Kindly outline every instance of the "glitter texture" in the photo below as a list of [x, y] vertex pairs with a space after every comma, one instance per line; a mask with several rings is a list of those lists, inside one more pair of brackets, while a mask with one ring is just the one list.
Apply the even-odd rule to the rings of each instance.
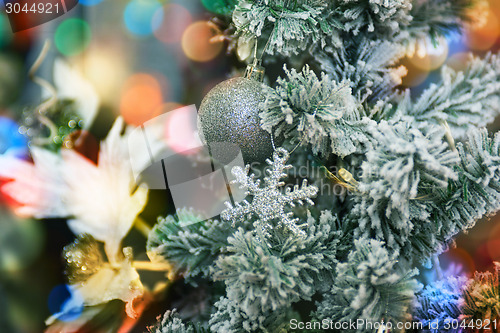
[[248, 164], [244, 170], [240, 167], [233, 167], [232, 172], [236, 179], [233, 183], [239, 183], [241, 188], [246, 190], [246, 195], [252, 195], [253, 199], [250, 204], [246, 199], [241, 203], [236, 203], [234, 207], [228, 202], [225, 203], [228, 208], [221, 213], [221, 218], [228, 221], [232, 221], [233, 225], [237, 222], [243, 222], [246, 218], [250, 219], [254, 214], [259, 219], [253, 224], [264, 237], [270, 237], [269, 230], [273, 230], [273, 221], [278, 221], [277, 227], [284, 226], [296, 236], [305, 236], [305, 232], [300, 229], [301, 225], [297, 225], [299, 218], [292, 218], [293, 214], [292, 212], [285, 213], [285, 206], [295, 207], [295, 202], [303, 206], [305, 200], [309, 205], [315, 205], [310, 198], [314, 197], [318, 192], [318, 188], [311, 185], [307, 185], [307, 180], [304, 180], [300, 189], [298, 185], [295, 185], [293, 191], [287, 187], [284, 193], [278, 189], [286, 184], [279, 179], [286, 177], [287, 173], [283, 172], [293, 167], [285, 164], [289, 157], [289, 153], [283, 148], [278, 148], [273, 155], [274, 161], [266, 160], [270, 167], [266, 171], [267, 176], [264, 179], [265, 186], [261, 189], [260, 184], [260, 180], [254, 180], [255, 174], [248, 175], [250, 166]]
[[270, 134], [261, 128], [259, 115], [260, 109], [260, 103], [264, 102], [263, 84], [257, 81], [247, 78], [239, 77], [227, 80], [219, 84], [208, 93], [203, 100], [199, 111], [202, 133], [203, 137], [207, 144], [218, 142], [228, 142], [236, 144], [240, 147], [244, 160], [248, 163], [255, 162], [260, 162], [271, 156], [273, 149]]
[[78, 283], [86, 281], [89, 277], [97, 272], [103, 265], [104, 261], [97, 242], [92, 236], [85, 234], [86, 235], [81, 235], [71, 244], [66, 246], [63, 250], [63, 256], [67, 263], [66, 274], [71, 283]]

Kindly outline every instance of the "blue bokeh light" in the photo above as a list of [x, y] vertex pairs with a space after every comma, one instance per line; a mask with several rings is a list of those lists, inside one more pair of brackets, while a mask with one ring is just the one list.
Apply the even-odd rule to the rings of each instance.
[[9, 118], [0, 116], [0, 154], [13, 154], [17, 156], [27, 155], [27, 139], [23, 135], [19, 133], [18, 124], [13, 120]]
[[86, 6], [91, 6], [96, 5], [103, 1], [104, 0], [79, 0], [79, 3]]
[[159, 28], [163, 20], [163, 12], [161, 4], [155, 0], [132, 0], [125, 8], [123, 19], [126, 27], [128, 31], [137, 36], [147, 36], [153, 33], [157, 29]]

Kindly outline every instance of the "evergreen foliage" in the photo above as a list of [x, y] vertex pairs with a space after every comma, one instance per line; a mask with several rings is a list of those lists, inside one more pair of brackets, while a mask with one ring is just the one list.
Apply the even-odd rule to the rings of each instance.
[[[439, 130], [425, 136], [415, 129], [399, 124], [391, 136], [391, 127], [385, 127], [386, 142], [367, 154], [367, 160], [362, 165], [362, 174], [359, 187], [353, 199], [355, 204], [346, 218], [347, 223], [359, 225], [355, 231], [355, 236], [375, 237], [386, 242], [389, 248], [399, 251], [402, 257], [411, 262], [415, 260], [423, 262], [431, 258], [433, 254], [443, 252], [452, 238], [460, 232], [471, 228], [480, 218], [497, 212], [500, 208], [499, 165], [500, 167], [499, 150], [500, 137], [497, 133], [493, 138], [489, 138], [486, 129], [471, 132], [467, 144], [458, 143], [458, 160], [456, 154], [446, 148]], [[384, 121], [379, 128], [383, 129]], [[379, 144], [384, 142], [380, 137]], [[392, 150], [384, 151], [392, 146]]]
[[468, 15], [466, 10], [472, 8], [475, 3], [479, 3], [479, 0], [425, 0], [423, 1], [412, 1], [412, 8], [410, 12], [412, 19], [409, 25], [402, 29], [407, 33], [410, 40], [424, 39], [429, 37], [436, 38], [439, 36], [446, 36], [452, 33], [460, 31], [464, 23], [469, 22], [474, 19]]
[[172, 268], [170, 275], [174, 276], [182, 273], [186, 277], [191, 277], [199, 275], [208, 276], [210, 268], [218, 255], [223, 252], [227, 244], [227, 238], [231, 232], [229, 224], [223, 221], [215, 220], [204, 220], [194, 212], [186, 209], [180, 209], [175, 216], [170, 215], [165, 218], [159, 218], [157, 223], [149, 235], [147, 246], [148, 254], [153, 261], [160, 259], [168, 262]]
[[[219, 220], [199, 221], [192, 212], [161, 218], [148, 239], [148, 250], [152, 258], [161, 258], [172, 264], [174, 273], [190, 277], [197, 276], [225, 283], [226, 293], [216, 304], [207, 327], [214, 332], [287, 332], [290, 318], [311, 319], [291, 310], [294, 303], [317, 300], [312, 319], [339, 322], [362, 319], [367, 322], [420, 320], [423, 324], [460, 318], [487, 318], [498, 314], [498, 305], [488, 295], [498, 297], [498, 273], [477, 275], [478, 283], [468, 283], [465, 308], [460, 307], [464, 278], [448, 278], [429, 286], [421, 292], [415, 266], [446, 250], [456, 235], [472, 227], [480, 219], [500, 210], [500, 133], [491, 138], [483, 127], [492, 122], [500, 111], [500, 57], [490, 54], [483, 58], [471, 57], [467, 67], [457, 70], [444, 66], [440, 78], [419, 96], [397, 89], [407, 70], [398, 63], [422, 39], [436, 39], [457, 30], [471, 19], [469, 9], [476, 0], [238, 0], [232, 16], [240, 46], [256, 39], [261, 51], [268, 40], [263, 60], [278, 61], [296, 54], [302, 70], [284, 66], [285, 75], [263, 90], [266, 97], [260, 108], [261, 126], [275, 138], [282, 137], [288, 150], [278, 147], [261, 184], [249, 167], [233, 169], [233, 174], [253, 200], [229, 204]], [[293, 166], [299, 167], [300, 161], [313, 159], [337, 168], [332, 177], [312, 176], [314, 185], [286, 191], [282, 188], [301, 177], [286, 177], [286, 158], [296, 149]], [[321, 182], [332, 180], [349, 190], [339, 195], [321, 194], [312, 202]], [[187, 330], [191, 328], [169, 315], [162, 327], [177, 327]]]
[[309, 46], [317, 44], [323, 46], [329, 41], [335, 38], [335, 22], [329, 19], [327, 8], [329, 1], [321, 0], [262, 0], [258, 1], [240, 0], [233, 13], [233, 22], [244, 41], [249, 35], [259, 37], [263, 34], [270, 39], [266, 52], [272, 55], [276, 53], [287, 56], [298, 54]]
[[500, 263], [495, 262], [494, 272], [475, 273], [474, 279], [470, 280], [464, 292], [463, 315], [460, 317], [468, 323], [472, 320], [481, 320], [484, 324], [488, 319], [490, 323], [496, 319], [497, 323], [500, 319]]
[[[413, 304], [414, 295], [420, 288], [419, 284], [413, 277], [418, 273], [416, 269], [402, 272], [398, 266], [397, 253], [388, 251], [383, 242], [361, 238], [354, 241], [354, 250], [350, 253], [346, 262], [339, 263], [336, 268], [336, 277], [333, 283], [330, 293], [324, 294], [324, 299], [318, 303], [318, 308], [315, 314], [318, 319], [327, 319], [336, 322], [349, 322], [350, 320], [355, 322], [359, 319], [369, 322], [381, 322], [382, 320], [396, 322], [401, 322], [409, 319], [408, 314]], [[371, 331], [368, 329], [359, 327], [359, 332]]]
[[[445, 323], [449, 323], [451, 328], [453, 322], [460, 320], [463, 290], [468, 280], [465, 276], [455, 277], [451, 276], [444, 279], [436, 281], [431, 285], [426, 286], [417, 296], [418, 304], [415, 310], [415, 319], [421, 322], [425, 332], [437, 333], [445, 331]], [[462, 329], [458, 328], [456, 330], [452, 329], [447, 332], [458, 332]], [[436, 327], [430, 323], [440, 323]]]
[[336, 48], [332, 48], [327, 52], [320, 53], [314, 60], [320, 63], [320, 67], [333, 81], [340, 82], [349, 82], [353, 94], [359, 102], [368, 102], [378, 100], [394, 94], [394, 88], [402, 83], [402, 78], [407, 72], [405, 66], [396, 66], [397, 62], [404, 56], [404, 48], [399, 44], [386, 40], [371, 40], [365, 37], [359, 37], [357, 38], [344, 38], [342, 47]]
[[384, 36], [389, 37], [397, 32], [411, 21], [411, 16], [408, 14], [412, 6], [412, 0], [336, 0], [334, 6], [336, 14], [340, 17], [340, 21], [345, 31], [353, 33], [355, 35], [362, 33], [376, 33], [379, 38]]
[[[433, 240], [433, 252], [442, 252], [445, 244], [450, 241], [457, 234], [474, 226], [477, 221], [483, 217], [488, 216], [500, 210], [500, 133], [496, 133], [491, 139], [486, 129], [472, 131], [469, 135], [469, 140], [465, 144], [459, 143], [457, 148], [460, 156], [460, 163], [455, 168], [459, 179], [450, 182], [447, 190], [441, 194], [441, 198], [432, 203], [431, 223], [426, 225], [429, 229], [421, 229], [421, 233], [415, 235], [412, 242], [421, 241], [425, 238]], [[436, 237], [429, 237], [429, 232]]]
[[253, 233], [244, 231], [240, 228], [228, 240], [230, 245], [228, 249], [230, 255], [220, 257], [217, 261], [214, 271], [214, 279], [226, 282], [227, 297], [251, 320], [256, 320], [261, 316], [272, 311], [281, 311], [300, 299], [309, 299], [319, 290], [326, 290], [333, 280], [333, 274], [336, 263], [336, 249], [341, 233], [335, 231], [336, 219], [326, 212], [318, 222], [310, 216], [308, 220], [307, 237], [276, 238], [270, 241], [271, 246], [255, 237]]
[[362, 130], [363, 123], [360, 118], [358, 107], [351, 93], [348, 82], [336, 83], [328, 75], [322, 74], [320, 80], [309, 67], [305, 66], [300, 73], [293, 69], [289, 71], [285, 68], [287, 79], [279, 78], [275, 89], [270, 88], [266, 89], [266, 100], [263, 105], [260, 115], [262, 119], [262, 127], [276, 136], [283, 135], [293, 143], [304, 142], [310, 144], [314, 152], [327, 155], [333, 153], [343, 157], [356, 152], [361, 144], [368, 143], [369, 139]]
[[500, 59], [498, 55], [489, 54], [483, 59], [471, 55], [467, 67], [462, 71], [456, 71], [444, 65], [441, 72], [441, 80], [437, 83], [432, 84], [415, 102], [409, 105], [405, 113], [412, 116], [420, 123], [419, 127], [423, 128], [428, 127], [443, 121], [447, 122], [455, 139], [464, 138], [472, 129], [483, 127], [492, 122], [500, 112]]
[[448, 145], [443, 140], [444, 130], [437, 128], [431, 133], [424, 135], [418, 130], [403, 122], [393, 125], [382, 120], [373, 136], [378, 145], [366, 154], [366, 159], [361, 166], [362, 172], [357, 191], [353, 199], [355, 203], [349, 214], [348, 220], [357, 225], [355, 236], [361, 236], [383, 240], [389, 249], [400, 252], [402, 256], [412, 259], [414, 249], [409, 237], [420, 227], [416, 224], [429, 218], [429, 212], [425, 199], [431, 200], [434, 192], [447, 189], [449, 179], [457, 179], [452, 167], [458, 162], [458, 155], [448, 149]]
[[214, 313], [209, 322], [211, 331], [216, 332], [234, 333], [241, 332], [283, 333], [289, 331], [286, 329], [289, 316], [292, 314], [283, 309], [266, 313], [253, 318], [250, 317], [241, 310], [237, 303], [232, 301], [227, 298], [222, 297], [215, 305], [218, 311]]

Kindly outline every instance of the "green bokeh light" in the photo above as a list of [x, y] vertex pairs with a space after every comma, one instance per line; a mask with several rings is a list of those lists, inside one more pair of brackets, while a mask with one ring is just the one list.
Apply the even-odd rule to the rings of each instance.
[[0, 47], [2, 47], [10, 43], [12, 36], [13, 35], [7, 18], [6, 15], [2, 13], [1, 15], [0, 13]]
[[201, 0], [202, 3], [205, 8], [209, 11], [216, 14], [221, 15], [229, 16], [232, 12], [233, 11], [237, 1], [235, 0]]
[[70, 18], [61, 23], [56, 30], [54, 37], [57, 49], [63, 54], [67, 56], [71, 56], [76, 55], [84, 51], [89, 44], [91, 39], [91, 31], [87, 22], [83, 20], [75, 18]]

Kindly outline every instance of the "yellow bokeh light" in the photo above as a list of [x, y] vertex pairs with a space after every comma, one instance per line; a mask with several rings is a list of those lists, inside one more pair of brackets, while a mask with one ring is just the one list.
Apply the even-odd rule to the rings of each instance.
[[103, 101], [114, 105], [117, 101], [117, 96], [119, 96], [119, 88], [127, 76], [127, 65], [126, 65], [123, 57], [117, 51], [103, 47], [94, 48], [82, 59], [85, 76], [92, 84], [95, 88], [98, 94]]
[[467, 46], [473, 50], [481, 51], [490, 49], [496, 42], [499, 37], [500, 33], [500, 23], [498, 18], [496, 14], [491, 10], [487, 14], [485, 23], [481, 25], [472, 25], [467, 28], [464, 35], [464, 41]]
[[432, 42], [430, 38], [419, 40], [415, 48], [415, 52], [408, 58], [411, 63], [416, 67], [424, 71], [432, 71], [440, 67], [445, 62], [449, 52], [448, 44], [445, 38], [441, 37], [436, 40], [436, 42]]
[[410, 87], [415, 87], [423, 83], [427, 78], [429, 74], [429, 70], [424, 70], [415, 66], [407, 57], [402, 63], [407, 70], [407, 74], [402, 78], [402, 86], [407, 88]]
[[470, 60], [470, 53], [468, 52], [460, 52], [454, 54], [446, 60], [446, 65], [457, 71], [461, 71], [465, 70]]

